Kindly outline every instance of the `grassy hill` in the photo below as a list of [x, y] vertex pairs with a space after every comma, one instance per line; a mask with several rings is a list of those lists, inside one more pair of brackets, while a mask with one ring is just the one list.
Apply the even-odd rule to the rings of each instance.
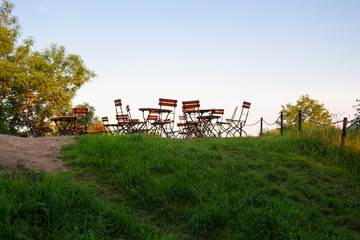
[[179, 140], [140, 135], [114, 136], [99, 135], [79, 137], [75, 143], [65, 148], [63, 154], [70, 171], [53, 174], [27, 172], [23, 173], [8, 173], [0, 176], [0, 239], [360, 239], [360, 186], [359, 169], [360, 153], [352, 148], [342, 154], [318, 140], [312, 142], [304, 137], [289, 134], [285, 136], [267, 136], [259, 138], [223, 139], [201, 139]]

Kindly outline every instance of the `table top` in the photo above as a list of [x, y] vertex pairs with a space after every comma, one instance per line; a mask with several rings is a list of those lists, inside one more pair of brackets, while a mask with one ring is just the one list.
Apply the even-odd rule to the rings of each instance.
[[59, 117], [50, 118], [51, 121], [71, 121], [76, 120], [79, 118], [75, 116], [57, 116]]
[[221, 117], [216, 115], [215, 116], [213, 115], [206, 115], [204, 116], [200, 116], [197, 118], [205, 119], [209, 119], [207, 120], [212, 119], [217, 119]]
[[169, 109], [152, 108], [139, 108], [139, 111], [143, 111], [141, 112], [147, 111], [151, 112], [164, 113], [169, 113], [173, 111]]
[[194, 113], [198, 112], [204, 114], [202, 113], [210, 112], [214, 112], [218, 110], [223, 110], [221, 109], [193, 109], [189, 110], [185, 110], [184, 113]]

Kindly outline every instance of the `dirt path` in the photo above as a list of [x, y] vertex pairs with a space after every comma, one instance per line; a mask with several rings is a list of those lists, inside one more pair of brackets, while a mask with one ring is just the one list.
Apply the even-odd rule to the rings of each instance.
[[50, 172], [60, 169], [65, 169], [65, 165], [61, 158], [60, 148], [64, 145], [74, 141], [74, 136], [54, 136], [34, 138], [26, 138], [8, 137], [0, 136], [0, 171], [3, 169], [23, 169], [44, 170]]

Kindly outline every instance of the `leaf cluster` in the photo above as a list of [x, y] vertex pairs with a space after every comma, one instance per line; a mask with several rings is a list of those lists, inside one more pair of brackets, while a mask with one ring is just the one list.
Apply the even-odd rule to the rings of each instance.
[[355, 117], [354, 119], [350, 121], [350, 125], [349, 128], [350, 130], [354, 130], [359, 131], [360, 129], [360, 99], [358, 99], [355, 101], [359, 103], [353, 107], [357, 108], [356, 109]]
[[[325, 124], [327, 123], [331, 123], [332, 119], [332, 114], [324, 106], [324, 104], [320, 104], [318, 100], [313, 100], [315, 99], [310, 98], [308, 94], [301, 96], [297, 101], [295, 105], [290, 103], [281, 106], [285, 119], [287, 119], [286, 124], [290, 124], [287, 122], [292, 121], [298, 116], [300, 109], [302, 112], [302, 114], [306, 116], [312, 120], [316, 122]], [[302, 120], [306, 125], [315, 125], [307, 119], [303, 117]]]
[[0, 12], [0, 41], [5, 44], [0, 45], [0, 108], [1, 112], [0, 123], [0, 133], [14, 133], [25, 126], [26, 120], [25, 112], [31, 108], [39, 124], [46, 124], [52, 116], [63, 114], [71, 109], [71, 102], [80, 87], [94, 77], [95, 73], [87, 68], [79, 55], [71, 54], [67, 54], [64, 46], [59, 46], [52, 44], [40, 51], [36, 51], [32, 50], [34, 42], [32, 39], [25, 39], [22, 43], [17, 45], [17, 40], [20, 36], [20, 26], [16, 17], [10, 16], [14, 5], [7, 1], [3, 1]]

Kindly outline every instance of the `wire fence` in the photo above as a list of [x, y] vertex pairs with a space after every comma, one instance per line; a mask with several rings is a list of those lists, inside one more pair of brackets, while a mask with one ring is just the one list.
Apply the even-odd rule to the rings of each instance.
[[330, 126], [340, 124], [342, 123], [341, 134], [341, 151], [343, 151], [345, 145], [347, 126], [347, 119], [346, 117], [342, 120], [334, 122], [328, 123], [320, 123], [310, 118], [304, 114], [303, 114], [301, 110], [299, 110], [294, 120], [290, 120], [284, 116], [283, 112], [281, 112], [279, 117], [273, 123], [269, 123], [266, 121], [261, 117], [256, 123], [252, 124], [245, 125], [245, 127], [256, 126], [259, 122], [260, 124], [260, 136], [263, 135], [263, 125], [265, 124], [269, 126], [278, 125], [280, 125], [280, 134], [283, 135], [284, 127], [284, 122], [286, 121], [288, 125], [293, 125], [297, 124], [298, 128], [298, 131], [301, 131], [302, 127], [302, 121], [303, 123], [302, 117], [315, 124], [321, 126]]

